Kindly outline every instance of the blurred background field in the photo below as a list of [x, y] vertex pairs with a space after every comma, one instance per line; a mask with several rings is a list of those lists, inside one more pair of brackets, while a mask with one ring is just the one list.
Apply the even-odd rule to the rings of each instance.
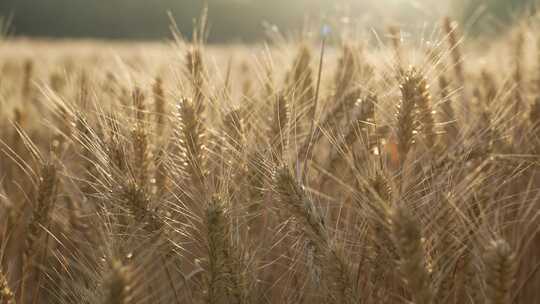
[[[524, 13], [531, 14], [538, 0], [444, 0], [440, 1], [426, 0], [383, 0], [379, 1], [365, 0], [356, 1], [348, 0], [275, 0], [271, 1], [251, 0], [207, 0], [209, 9], [210, 42], [255, 41], [265, 37], [265, 31], [269, 28], [276, 27], [282, 31], [290, 33], [300, 31], [310, 24], [328, 23], [337, 29], [344, 26], [382, 30], [389, 24], [413, 26], [415, 29], [436, 22], [444, 15], [448, 15], [466, 25], [467, 32], [498, 33]], [[11, 20], [12, 34], [19, 36], [69, 38], [106, 38], [136, 40], [162, 39], [170, 36], [168, 11], [183, 34], [188, 37], [193, 31], [193, 20], [198, 16], [205, 0], [113, 0], [109, 1], [59, 0], [2, 0], [0, 4], [0, 15]]]

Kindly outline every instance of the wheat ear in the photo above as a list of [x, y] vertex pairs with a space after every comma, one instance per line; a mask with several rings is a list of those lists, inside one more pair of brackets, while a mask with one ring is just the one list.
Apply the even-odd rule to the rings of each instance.
[[182, 170], [188, 175], [194, 187], [203, 193], [204, 181], [206, 174], [206, 162], [205, 145], [204, 143], [206, 134], [201, 113], [202, 109], [202, 105], [197, 106], [192, 100], [183, 97], [177, 105], [177, 126], [176, 134], [177, 146], [180, 150], [183, 166]]
[[486, 287], [486, 294], [487, 304], [510, 304], [511, 289], [515, 281], [515, 278], [517, 267], [516, 255], [508, 243], [502, 239], [496, 239], [489, 244], [485, 250], [483, 257], [484, 263], [486, 268], [484, 276], [484, 279]]
[[131, 291], [131, 273], [129, 267], [124, 265], [118, 261], [112, 261], [111, 266], [111, 272], [108, 277], [105, 284], [106, 292], [106, 297], [103, 303], [106, 304], [128, 304], [132, 302]]
[[9, 286], [8, 281], [3, 271], [0, 268], [0, 304], [16, 304], [15, 300], [15, 296]]

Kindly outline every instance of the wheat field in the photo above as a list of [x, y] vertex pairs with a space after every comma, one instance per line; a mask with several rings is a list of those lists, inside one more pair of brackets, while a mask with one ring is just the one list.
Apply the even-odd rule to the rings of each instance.
[[534, 22], [524, 22], [495, 40], [465, 39], [458, 25], [446, 17], [431, 32], [410, 37], [394, 25], [385, 33], [351, 36], [338, 33], [306, 34], [290, 37], [274, 32], [268, 44], [219, 46], [204, 44], [204, 25], [190, 42], [176, 34], [170, 42], [148, 43], [6, 39], [0, 42], [0, 303], [99, 303], [116, 304], [175, 303], [482, 303], [491, 304], [540, 303], [540, 234], [540, 37]]

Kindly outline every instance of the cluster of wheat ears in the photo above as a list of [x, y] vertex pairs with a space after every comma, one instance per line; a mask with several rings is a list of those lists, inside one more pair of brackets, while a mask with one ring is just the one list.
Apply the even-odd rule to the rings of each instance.
[[[18, 51], [1, 57], [0, 88], [0, 177], [0, 303], [212, 303], [540, 303], [540, 239], [538, 234], [540, 199], [540, 40], [529, 25], [520, 26], [488, 48], [466, 46], [452, 21], [445, 19], [434, 44], [423, 40], [411, 48], [400, 38], [402, 30], [392, 27], [375, 48], [350, 38], [321, 46], [307, 38], [294, 45], [276, 42], [258, 54], [211, 62], [211, 48], [202, 43], [203, 30], [188, 44], [178, 38], [172, 52], [182, 54], [178, 61], [168, 61], [161, 74], [144, 57], [132, 60], [111, 59], [107, 65], [97, 56], [61, 55], [52, 65]], [[271, 55], [280, 52], [294, 54], [284, 56], [287, 66]]]

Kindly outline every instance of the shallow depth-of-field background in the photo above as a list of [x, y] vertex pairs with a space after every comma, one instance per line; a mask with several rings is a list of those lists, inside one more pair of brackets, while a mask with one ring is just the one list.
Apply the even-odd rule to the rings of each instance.
[[501, 304], [540, 302], [540, 234], [540, 52], [539, 19], [531, 10], [512, 23], [498, 11], [495, 0], [481, 10], [497, 18], [490, 31], [459, 18], [439, 17], [431, 25], [379, 24], [360, 29], [346, 22], [306, 25], [302, 31], [289, 33], [276, 26], [268, 26], [264, 42], [217, 44], [207, 43], [212, 31], [204, 9], [190, 34], [181, 34], [181, 25], [171, 21], [171, 40], [156, 42], [28, 39], [8, 35], [0, 44], [0, 304], [31, 303], [352, 303], [478, 303]]

